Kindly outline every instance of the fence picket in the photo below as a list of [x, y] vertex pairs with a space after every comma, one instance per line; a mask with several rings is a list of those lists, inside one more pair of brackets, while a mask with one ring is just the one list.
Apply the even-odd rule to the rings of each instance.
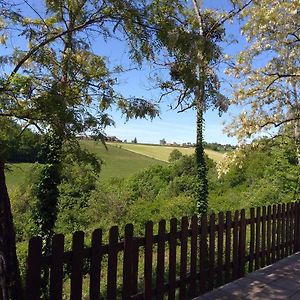
[[281, 241], [281, 219], [280, 221], [281, 213], [281, 206], [280, 203], [277, 207], [277, 216], [278, 214], [277, 221], [277, 238], [276, 242], [277, 246], [276, 255], [276, 260], [279, 260], [280, 258]]
[[273, 205], [272, 216], [272, 244], [271, 242], [272, 248], [271, 263], [274, 263], [276, 260], [276, 222], [277, 210], [277, 206], [275, 205]]
[[281, 244], [280, 259], [284, 258], [285, 246], [285, 222], [286, 224], [285, 216], [286, 208], [285, 210], [285, 205], [283, 202], [282, 207], [282, 214], [281, 231]]
[[264, 205], [262, 208], [262, 216], [261, 221], [262, 219], [261, 230], [261, 263], [260, 267], [264, 267], [266, 263], [266, 208]]
[[221, 211], [218, 215], [218, 254], [217, 263], [218, 267], [217, 278], [217, 283], [219, 287], [223, 282], [223, 254], [224, 248], [223, 250], [224, 238], [224, 213], [222, 212]]
[[42, 241], [41, 237], [34, 237], [29, 240], [28, 255], [27, 266], [26, 283], [25, 300], [40, 300], [41, 275], [41, 271], [42, 249]]
[[226, 283], [230, 281], [231, 260], [231, 230], [232, 224], [231, 226], [232, 220], [231, 213], [232, 212], [228, 211], [226, 213], [226, 232], [225, 251], [225, 281]]
[[133, 249], [133, 225], [128, 223], [125, 227], [124, 251], [123, 262], [123, 300], [129, 299], [131, 295], [132, 279], [133, 279], [132, 268], [132, 263], [133, 259], [132, 255]]
[[206, 290], [206, 284], [207, 280], [206, 275], [207, 255], [207, 215], [203, 214], [201, 218], [200, 241], [200, 257], [199, 276], [199, 282], [200, 294], [204, 293]]
[[165, 243], [166, 225], [166, 221], [162, 219], [159, 223], [158, 236], [157, 257], [157, 271], [156, 276], [157, 280], [156, 283], [157, 289], [157, 293], [156, 297], [158, 300], [162, 300], [164, 297], [164, 285], [165, 265]]
[[146, 223], [145, 234], [145, 245], [144, 266], [144, 298], [149, 300], [151, 299], [152, 289], [152, 272], [153, 252], [153, 223], [154, 222], [150, 221]]
[[50, 299], [53, 300], [58, 300], [62, 299], [63, 293], [62, 295], [63, 289], [63, 264], [64, 242], [64, 235], [60, 234], [58, 234], [53, 236], [52, 241], [52, 253], [51, 251], [52, 257], [51, 261], [50, 278]]
[[238, 275], [239, 277], [243, 277], [245, 273], [245, 261], [246, 252], [245, 254], [246, 248], [246, 226], [245, 211], [246, 210], [242, 209], [240, 215], [240, 223], [239, 242], [239, 266]]
[[260, 266], [260, 249], [261, 249], [260, 245], [261, 235], [260, 236], [261, 228], [261, 208], [259, 207], [257, 207], [256, 212], [256, 221], [255, 246], [255, 270], [257, 270]]
[[253, 271], [253, 266], [255, 250], [254, 251], [255, 239], [255, 210], [256, 209], [252, 208], [250, 210], [250, 237], [249, 254], [249, 262], [248, 271], [251, 272]]
[[190, 266], [190, 278], [189, 297], [193, 299], [195, 295], [196, 297], [196, 287], [197, 261], [197, 250], [198, 230], [198, 219], [196, 215], [194, 215], [191, 220], [191, 249], [190, 251], [191, 255]]
[[238, 277], [238, 245], [239, 227], [239, 212], [237, 211], [235, 211], [234, 215], [233, 234], [233, 279], [237, 279]]
[[116, 290], [117, 276], [117, 270], [118, 260], [117, 256], [118, 254], [117, 250], [118, 236], [119, 235], [117, 226], [114, 226], [110, 229], [109, 234], [108, 257], [108, 262], [107, 283], [107, 298], [110, 299], [116, 299], [116, 295], [117, 289]]
[[209, 223], [209, 256], [208, 275], [208, 289], [211, 290], [213, 289], [215, 281], [214, 274], [215, 274], [214, 270], [215, 266], [215, 215], [213, 212], [210, 216]]
[[271, 261], [270, 254], [271, 256], [271, 207], [270, 204], [267, 208], [267, 243], [266, 260], [266, 264], [269, 265], [270, 265]]
[[169, 284], [168, 299], [171, 299], [169, 300], [175, 299], [176, 283], [176, 256], [177, 236], [177, 220], [178, 219], [174, 218], [170, 220], [170, 229], [169, 250]]
[[89, 290], [90, 299], [100, 300], [100, 282], [101, 274], [102, 244], [102, 231], [101, 229], [97, 229], [93, 231], [92, 236], [91, 252], [90, 273], [90, 292]]
[[84, 255], [83, 257], [84, 243], [84, 232], [80, 231], [78, 231], [73, 234], [72, 249], [71, 273], [71, 292], [70, 299], [73, 300], [81, 300], [82, 298], [82, 292], [83, 270], [83, 263]]
[[180, 265], [180, 282], [179, 299], [186, 299], [187, 281], [187, 248], [188, 228], [188, 219], [187, 217], [183, 217], [181, 221], [181, 244]]

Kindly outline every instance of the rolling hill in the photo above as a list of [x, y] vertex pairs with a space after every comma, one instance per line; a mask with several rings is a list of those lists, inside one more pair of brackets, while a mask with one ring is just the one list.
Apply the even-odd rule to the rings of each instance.
[[[109, 146], [110, 145], [131, 151], [140, 154], [159, 160], [167, 162], [170, 154], [174, 149], [178, 149], [182, 154], [186, 155], [190, 155], [194, 153], [195, 152], [195, 148], [189, 147], [187, 148], [181, 147], [168, 146], [154, 145], [136, 144], [122, 143], [109, 143]], [[224, 154], [220, 152], [214, 151], [209, 149], [205, 149], [205, 153], [212, 159], [217, 162], [223, 159]]]

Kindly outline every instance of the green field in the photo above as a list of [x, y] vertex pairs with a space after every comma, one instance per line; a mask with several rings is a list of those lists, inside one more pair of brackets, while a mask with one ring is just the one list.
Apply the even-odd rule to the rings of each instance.
[[[180, 150], [183, 154], [189, 155], [194, 153], [194, 148], [173, 147], [168, 146], [133, 144], [117, 143], [107, 143], [107, 151], [101, 142], [89, 141], [80, 141], [81, 145], [89, 151], [98, 155], [102, 159], [104, 163], [102, 167], [101, 176], [104, 179], [115, 177], [119, 177], [123, 178], [133, 174], [152, 165], [159, 164], [163, 164], [167, 161], [172, 150], [176, 149]], [[10, 164], [9, 167], [11, 169], [6, 171], [7, 183], [9, 190], [11, 190], [24, 184], [29, 180], [33, 164], [27, 163], [21, 163], [17, 164]], [[223, 154], [212, 150], [205, 150], [208, 156], [214, 160], [217, 161], [222, 160]]]
[[[169, 156], [171, 152], [175, 149], [178, 149], [182, 154], [186, 155], [190, 155], [194, 153], [195, 152], [195, 148], [189, 147], [190, 148], [178, 147], [169, 146], [151, 145], [138, 144], [116, 143], [110, 143], [110, 145], [112, 145], [137, 153], [156, 159], [164, 161], [168, 161]], [[219, 152], [207, 149], [205, 149], [205, 153], [212, 159], [217, 162], [223, 159], [224, 154]]]
[[91, 152], [97, 154], [104, 162], [102, 169], [102, 174], [103, 178], [118, 177], [126, 177], [148, 167], [152, 165], [159, 164], [165, 164], [159, 160], [151, 158], [147, 156], [132, 152], [125, 149], [107, 144], [107, 151], [104, 146], [101, 142], [87, 141], [81, 141], [80, 144]]
[[34, 164], [30, 163], [19, 163], [15, 164], [8, 164], [7, 166], [8, 168], [5, 173], [7, 185], [9, 190], [11, 190], [15, 188], [23, 185], [26, 181], [26, 180], [30, 180], [30, 174]]
[[[107, 151], [101, 142], [87, 141], [81, 141], [80, 144], [91, 152], [96, 154], [103, 160], [103, 164], [101, 173], [101, 177], [105, 179], [113, 177], [126, 177], [135, 173], [152, 165], [159, 164], [165, 164], [164, 162], [153, 158], [120, 148], [115, 146], [107, 145]], [[27, 163], [20, 163], [16, 164], [9, 164], [9, 168], [6, 172], [7, 187], [11, 190], [26, 183], [26, 180], [30, 180], [30, 172], [33, 164]]]

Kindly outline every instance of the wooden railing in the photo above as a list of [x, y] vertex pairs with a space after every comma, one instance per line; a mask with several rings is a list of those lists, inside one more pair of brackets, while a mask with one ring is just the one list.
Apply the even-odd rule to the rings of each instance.
[[28, 267], [26, 282], [26, 299], [35, 300], [41, 298], [41, 279], [43, 272], [49, 275], [47, 296], [51, 299], [62, 299], [63, 295], [67, 298], [74, 299], [154, 299], [162, 299], [166, 296], [170, 299], [190, 299], [207, 291], [243, 276], [247, 273], [273, 263], [300, 250], [300, 203], [282, 204], [254, 209], [250, 209], [249, 215], [245, 216], [245, 210], [224, 213], [205, 215], [199, 220], [195, 215], [190, 220], [184, 216], [179, 224], [178, 219], [173, 219], [167, 224], [163, 219], [155, 230], [152, 222], [148, 222], [145, 227], [145, 233], [143, 237], [134, 236], [134, 229], [132, 224], [126, 224], [124, 237], [120, 239], [118, 227], [114, 226], [110, 229], [108, 243], [102, 243], [102, 232], [99, 228], [92, 233], [91, 246], [84, 247], [84, 232], [75, 232], [73, 236], [72, 250], [64, 251], [64, 236], [60, 234], [54, 236], [52, 242], [52, 251], [50, 255], [42, 256], [42, 240], [38, 237], [32, 238], [29, 243]]

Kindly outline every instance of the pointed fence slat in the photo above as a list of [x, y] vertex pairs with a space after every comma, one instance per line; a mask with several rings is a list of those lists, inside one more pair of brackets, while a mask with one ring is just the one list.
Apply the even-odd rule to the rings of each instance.
[[208, 231], [207, 227], [207, 216], [205, 213], [201, 218], [201, 222], [200, 243], [200, 257], [199, 276], [199, 280], [200, 294], [204, 293], [206, 291], [207, 273], [206, 275], [207, 255], [207, 235]]
[[271, 252], [271, 207], [270, 204], [267, 208], [267, 244], [266, 259], [266, 263], [268, 266], [271, 262], [271, 256], [270, 258]]
[[209, 267], [208, 274], [208, 289], [211, 290], [213, 289], [214, 285], [214, 279], [215, 271], [214, 273], [215, 264], [215, 215], [213, 212], [210, 216], [209, 223], [209, 260], [208, 269]]
[[64, 235], [60, 234], [56, 235], [54, 235], [52, 239], [52, 257], [50, 275], [50, 299], [53, 300], [61, 300], [63, 296], [63, 264], [64, 242]]
[[264, 267], [266, 263], [266, 208], [267, 207], [263, 206], [262, 211], [262, 222], [261, 229], [262, 227], [261, 236], [261, 263], [260, 267]]
[[171, 299], [175, 299], [176, 285], [176, 256], [177, 236], [177, 220], [178, 219], [174, 218], [170, 220], [170, 229], [169, 250], [169, 284], [168, 299], [173, 300]]
[[281, 219], [280, 221], [281, 215], [281, 206], [279, 203], [278, 207], [277, 212], [278, 217], [277, 215], [277, 238], [276, 245], [277, 243], [276, 257], [276, 261], [280, 259], [281, 238]]
[[164, 285], [165, 265], [165, 243], [166, 225], [166, 221], [162, 219], [159, 223], [158, 236], [157, 257], [157, 265], [156, 282], [157, 290], [156, 299], [160, 300], [164, 298]]
[[190, 263], [190, 278], [189, 297], [193, 299], [196, 295], [196, 285], [197, 265], [198, 261], [197, 260], [197, 254], [198, 246], [197, 248], [198, 234], [198, 218], [197, 216], [193, 216], [191, 220], [191, 248], [190, 252], [191, 256]]
[[260, 257], [261, 243], [261, 209], [259, 206], [256, 210], [256, 231], [255, 248], [255, 270], [259, 269], [260, 265], [260, 261], [261, 261]]
[[230, 273], [231, 267], [231, 248], [232, 250], [231, 243], [231, 226], [232, 220], [231, 213], [232, 212], [228, 211], [226, 213], [226, 232], [225, 251], [225, 281], [226, 283], [230, 281], [231, 277], [231, 271]]
[[218, 252], [217, 265], [218, 269], [217, 276], [217, 284], [218, 286], [222, 284], [223, 282], [223, 258], [224, 246], [223, 248], [224, 240], [224, 213], [222, 212], [221, 211], [218, 215]]
[[101, 270], [101, 266], [102, 252], [101, 254], [102, 246], [102, 231], [101, 229], [97, 229], [93, 232], [92, 237], [91, 255], [90, 272], [90, 292], [89, 290], [90, 299], [100, 300], [100, 282]]
[[246, 210], [242, 209], [240, 215], [240, 222], [239, 241], [239, 262], [238, 273], [238, 277], [243, 277], [245, 274], [245, 267], [246, 257], [245, 259], [246, 253], [246, 226], [245, 211]]
[[107, 283], [107, 299], [116, 299], [117, 288], [116, 286], [117, 280], [118, 256], [117, 258], [118, 252], [117, 253], [118, 234], [119, 236], [118, 228], [119, 227], [115, 226], [110, 229], [109, 236], [108, 262]]
[[72, 249], [71, 273], [71, 292], [70, 299], [73, 300], [78, 300], [82, 299], [82, 292], [83, 270], [83, 264], [84, 236], [84, 232], [80, 231], [76, 231], [73, 236]]
[[145, 245], [144, 266], [144, 298], [149, 300], [151, 299], [152, 289], [152, 271], [153, 251], [153, 222], [151, 221], [147, 222], [145, 230]]
[[187, 241], [188, 235], [188, 219], [187, 217], [183, 217], [181, 221], [181, 244], [180, 265], [180, 280], [179, 299], [185, 300], [186, 299], [187, 283], [187, 254], [188, 244], [187, 246], [188, 239]]
[[234, 216], [233, 235], [233, 279], [237, 279], [238, 277], [238, 246], [239, 228], [239, 212], [237, 211], [236, 210]]
[[125, 235], [124, 246], [123, 267], [123, 294], [122, 296], [123, 300], [129, 299], [131, 294], [132, 280], [132, 262], [133, 258], [132, 254], [133, 250], [133, 225], [128, 223], [125, 227]]
[[249, 262], [248, 271], [251, 272], [253, 271], [253, 267], [255, 250], [254, 248], [255, 244], [255, 210], [256, 209], [252, 208], [250, 210], [250, 237], [249, 254]]
[[276, 225], [277, 209], [276, 205], [273, 205], [272, 214], [272, 243], [271, 241], [272, 248], [271, 259], [271, 263], [274, 263], [276, 260]]
[[42, 245], [42, 241], [41, 237], [34, 237], [29, 242], [28, 255], [27, 266], [26, 283], [25, 300], [40, 300], [41, 275]]
[[281, 231], [281, 242], [280, 255], [280, 259], [284, 258], [285, 246], [285, 222], [286, 224], [285, 216], [285, 212], [286, 210], [284, 202], [282, 205], [282, 214]]

